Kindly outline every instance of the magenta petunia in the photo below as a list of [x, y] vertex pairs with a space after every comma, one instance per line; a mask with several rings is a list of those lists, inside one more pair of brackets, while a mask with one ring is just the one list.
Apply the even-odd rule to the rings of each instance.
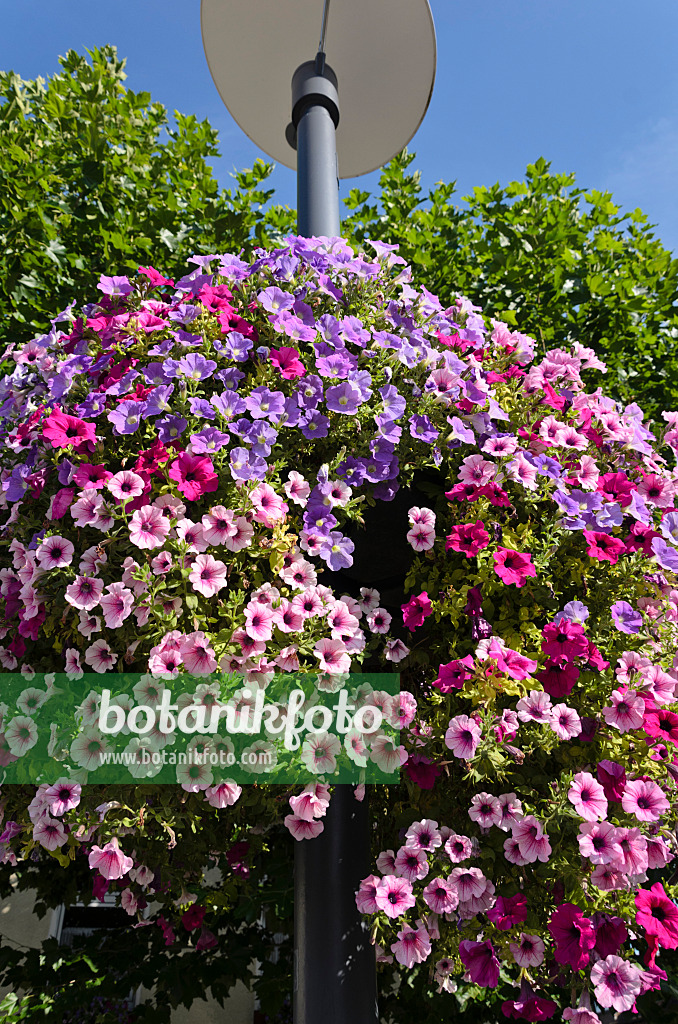
[[42, 427], [44, 437], [48, 439], [53, 447], [64, 449], [73, 448], [76, 452], [91, 446], [92, 451], [97, 440], [95, 428], [95, 424], [87, 422], [77, 417], [63, 413], [57, 406], [43, 422]]
[[636, 911], [636, 921], [644, 930], [647, 936], [655, 936], [662, 947], [673, 949], [678, 948], [678, 907], [667, 895], [661, 882], [657, 882], [648, 890], [640, 888], [635, 897]]
[[403, 622], [406, 628], [412, 631], [422, 625], [426, 617], [432, 614], [431, 601], [426, 592], [422, 592], [419, 596], [411, 598], [407, 604], [401, 606], [403, 617]]
[[548, 929], [555, 943], [555, 949], [554, 956], [558, 963], [569, 965], [574, 970], [579, 970], [587, 964], [590, 958], [590, 952], [595, 944], [595, 930], [592, 920], [584, 916], [580, 908], [573, 904], [567, 902], [560, 905], [552, 914], [548, 925]]
[[506, 585], [514, 585], [519, 588], [525, 585], [528, 577], [536, 577], [536, 569], [532, 563], [530, 554], [499, 547], [493, 556], [495, 572]]
[[179, 490], [188, 500], [198, 500], [204, 493], [215, 492], [218, 486], [218, 477], [214, 470], [210, 457], [193, 455], [183, 452], [172, 464], [169, 469], [169, 477], [176, 482]]
[[467, 970], [467, 974], [472, 982], [481, 986], [493, 988], [497, 986], [499, 979], [500, 962], [490, 941], [478, 942], [466, 939], [459, 942], [459, 955]]

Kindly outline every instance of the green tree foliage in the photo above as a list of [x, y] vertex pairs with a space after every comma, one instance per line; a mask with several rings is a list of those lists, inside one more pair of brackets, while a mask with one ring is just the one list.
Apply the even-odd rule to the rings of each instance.
[[417, 281], [446, 301], [459, 291], [510, 325], [536, 338], [545, 349], [579, 342], [592, 348], [608, 363], [607, 390], [626, 402], [637, 402], [650, 416], [659, 417], [662, 409], [678, 408], [678, 262], [655, 236], [646, 216], [638, 208], [629, 214], [622, 213], [610, 193], [576, 187], [574, 174], [553, 174], [544, 158], [527, 167], [526, 180], [475, 188], [462, 207], [453, 204], [454, 184], [439, 183], [425, 196], [422, 191], [419, 173], [409, 170], [415, 155], [403, 152], [382, 170], [378, 198], [354, 188], [346, 204], [350, 211], [342, 230], [357, 242], [372, 238], [400, 244], [400, 253], [416, 270]]
[[[236, 175], [236, 189], [221, 191], [208, 161], [218, 155], [217, 132], [209, 123], [174, 111], [175, 127], [169, 127], [167, 110], [145, 92], [135, 93], [124, 86], [124, 60], [119, 60], [114, 46], [89, 51], [90, 60], [74, 51], [59, 59], [63, 70], [48, 80], [24, 81], [13, 72], [0, 72], [0, 312], [0, 347], [16, 337], [27, 340], [49, 327], [49, 319], [72, 300], [89, 295], [101, 272], [124, 274], [155, 260], [179, 276], [186, 272], [186, 259], [195, 252], [236, 251], [265, 240], [262, 208], [274, 193], [260, 187], [273, 168], [262, 161]], [[276, 213], [268, 213], [268, 231]]]

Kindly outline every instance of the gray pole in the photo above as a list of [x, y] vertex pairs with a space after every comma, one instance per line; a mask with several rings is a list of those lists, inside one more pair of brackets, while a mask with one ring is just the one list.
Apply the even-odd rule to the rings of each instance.
[[314, 60], [303, 63], [295, 72], [292, 82], [292, 131], [288, 130], [288, 138], [297, 148], [297, 177], [298, 231], [301, 236], [338, 236], [340, 232], [338, 177], [335, 132], [339, 119], [339, 106], [336, 75], [324, 61], [324, 53]]
[[[378, 1024], [375, 951], [369, 940], [369, 932], [357, 910], [354, 895], [362, 878], [370, 873], [369, 824], [368, 798], [357, 802], [351, 785], [335, 786], [321, 836], [315, 839], [295, 841], [294, 988], [294, 1024]], [[295, 72], [292, 85], [293, 115], [287, 138], [297, 149], [298, 231], [301, 236], [339, 236], [340, 226], [335, 130], [339, 119], [337, 78], [320, 51], [317, 60], [304, 63]]]

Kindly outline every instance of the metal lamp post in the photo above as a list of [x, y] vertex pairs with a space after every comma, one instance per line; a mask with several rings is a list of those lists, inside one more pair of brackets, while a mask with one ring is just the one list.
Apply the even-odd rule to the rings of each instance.
[[[202, 38], [210, 71], [223, 101], [240, 127], [271, 158], [297, 170], [298, 226], [299, 235], [335, 237], [340, 234], [338, 180], [376, 170], [398, 153], [416, 133], [429, 104], [435, 76], [436, 51], [434, 27], [428, 0], [334, 0], [330, 14], [330, 0], [201, 0]], [[295, 843], [294, 1024], [378, 1024], [375, 959], [367, 931], [356, 908], [354, 894], [362, 878], [369, 874], [369, 802], [356, 800], [351, 785], [336, 786], [320, 837]], [[291, 120], [289, 94], [292, 83]]]

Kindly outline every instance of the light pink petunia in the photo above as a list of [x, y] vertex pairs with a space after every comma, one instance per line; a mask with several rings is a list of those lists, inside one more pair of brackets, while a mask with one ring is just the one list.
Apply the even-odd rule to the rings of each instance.
[[545, 946], [543, 940], [538, 936], [521, 932], [517, 942], [510, 942], [509, 947], [516, 963], [522, 968], [527, 968], [539, 966], [543, 962]]
[[268, 483], [260, 482], [249, 495], [255, 510], [254, 519], [268, 527], [271, 527], [283, 520], [288, 510], [288, 506]]
[[450, 720], [448, 728], [445, 734], [445, 744], [452, 752], [455, 757], [466, 760], [473, 757], [481, 737], [481, 730], [479, 725], [471, 718], [465, 715], [458, 715]]
[[600, 822], [587, 822], [580, 825], [578, 839], [581, 856], [587, 858], [595, 865], [608, 864], [617, 865], [622, 853], [618, 840], [618, 830], [608, 821]]
[[633, 690], [624, 691], [617, 689], [611, 695], [611, 706], [603, 707], [602, 712], [607, 724], [617, 729], [622, 733], [641, 728], [643, 722], [645, 710], [645, 704], [641, 697]]
[[65, 590], [65, 600], [74, 607], [82, 610], [89, 611], [98, 605], [105, 585], [101, 579], [79, 575]]
[[345, 646], [341, 641], [328, 638], [318, 640], [314, 646], [314, 652], [320, 663], [320, 667], [323, 672], [327, 672], [331, 674], [342, 674], [346, 673], [350, 670], [351, 660]]
[[132, 858], [124, 854], [120, 847], [117, 837], [114, 837], [102, 847], [93, 846], [88, 857], [90, 868], [97, 869], [104, 878], [114, 880], [121, 878], [131, 870], [134, 862]]
[[141, 549], [152, 549], [162, 546], [171, 528], [170, 520], [165, 517], [160, 509], [151, 505], [146, 505], [139, 509], [135, 510], [130, 521], [130, 541]]
[[32, 718], [22, 715], [12, 717], [4, 731], [4, 738], [10, 753], [18, 757], [22, 756], [36, 744], [38, 739], [38, 729]]
[[431, 881], [423, 891], [423, 896], [424, 900], [433, 912], [437, 914], [449, 913], [456, 909], [459, 903], [459, 896], [458, 892], [448, 879], [438, 877]]
[[385, 913], [388, 917], [393, 918], [400, 916], [416, 904], [415, 898], [412, 891], [412, 887], [407, 879], [393, 875], [387, 875], [381, 879], [376, 888], [375, 901], [379, 909]]
[[546, 863], [552, 853], [548, 835], [544, 833], [542, 825], [534, 816], [530, 815], [513, 824], [512, 829], [512, 838], [517, 842], [520, 852], [527, 862], [531, 863], [537, 860]]
[[376, 890], [380, 880], [379, 876], [370, 875], [361, 880], [359, 889], [356, 895], [356, 906], [360, 913], [365, 914], [374, 914], [378, 912], [378, 907], [376, 901]]
[[102, 595], [99, 602], [103, 611], [106, 626], [113, 629], [119, 628], [123, 622], [131, 613], [134, 602], [134, 597], [131, 591], [126, 588], [122, 582], [116, 582], [106, 586], [107, 593]]
[[442, 835], [438, 827], [438, 822], [431, 819], [423, 819], [410, 825], [405, 834], [406, 846], [427, 851], [432, 851], [442, 845]]
[[640, 821], [658, 821], [669, 808], [669, 802], [660, 786], [650, 780], [634, 780], [626, 784], [621, 802], [622, 807], [626, 812], [634, 815]]
[[566, 741], [580, 735], [582, 731], [581, 720], [579, 715], [576, 711], [565, 704], [561, 703], [552, 707], [549, 724], [551, 728], [561, 740]]
[[210, 554], [204, 553], [196, 556], [189, 574], [189, 579], [194, 589], [205, 597], [210, 598], [216, 595], [227, 583], [228, 570], [226, 564], [214, 558]]
[[85, 651], [85, 661], [89, 665], [98, 673], [103, 673], [113, 668], [118, 660], [118, 655], [114, 654], [107, 642], [103, 639], [99, 639]]
[[398, 850], [395, 861], [395, 873], [413, 883], [426, 877], [429, 872], [429, 864], [425, 851], [421, 849], [415, 849], [407, 846], [403, 846]]
[[254, 600], [249, 603], [245, 610], [245, 628], [247, 635], [255, 640], [264, 642], [271, 639], [274, 626], [276, 622], [276, 613], [270, 606], [259, 601]]
[[44, 848], [52, 851], [62, 846], [66, 843], [68, 836], [66, 829], [62, 822], [48, 816], [42, 816], [35, 824], [33, 830], [33, 838]]
[[285, 826], [291, 834], [297, 840], [312, 839], [317, 837], [324, 830], [324, 826], [323, 822], [316, 820], [308, 821], [295, 815], [287, 815], [284, 820]]
[[427, 959], [431, 951], [431, 943], [429, 935], [424, 927], [420, 926], [415, 930], [406, 924], [397, 934], [398, 940], [389, 947], [395, 955], [397, 962], [408, 968]]
[[106, 484], [111, 493], [118, 501], [125, 502], [142, 494], [145, 486], [144, 479], [139, 475], [129, 470], [122, 470], [111, 477]]
[[607, 817], [608, 803], [602, 786], [587, 772], [581, 772], [574, 775], [568, 794], [568, 798], [579, 815], [587, 821], [593, 821]]
[[45, 569], [60, 568], [71, 564], [74, 552], [74, 546], [70, 541], [58, 535], [55, 535], [44, 538], [39, 546], [36, 553], [36, 558], [41, 567]]
[[50, 801], [49, 805], [52, 816], [59, 817], [68, 811], [77, 807], [80, 801], [81, 793], [81, 784], [67, 779], [61, 779], [49, 787], [45, 794], [45, 798]]
[[468, 816], [482, 828], [487, 829], [494, 825], [499, 825], [502, 820], [502, 809], [499, 800], [490, 793], [482, 792], [473, 796]]
[[609, 955], [603, 959], [597, 961], [591, 969], [590, 976], [596, 999], [603, 1008], [612, 1008], [620, 1013], [631, 1010], [641, 989], [641, 972], [636, 966], [615, 955]]

